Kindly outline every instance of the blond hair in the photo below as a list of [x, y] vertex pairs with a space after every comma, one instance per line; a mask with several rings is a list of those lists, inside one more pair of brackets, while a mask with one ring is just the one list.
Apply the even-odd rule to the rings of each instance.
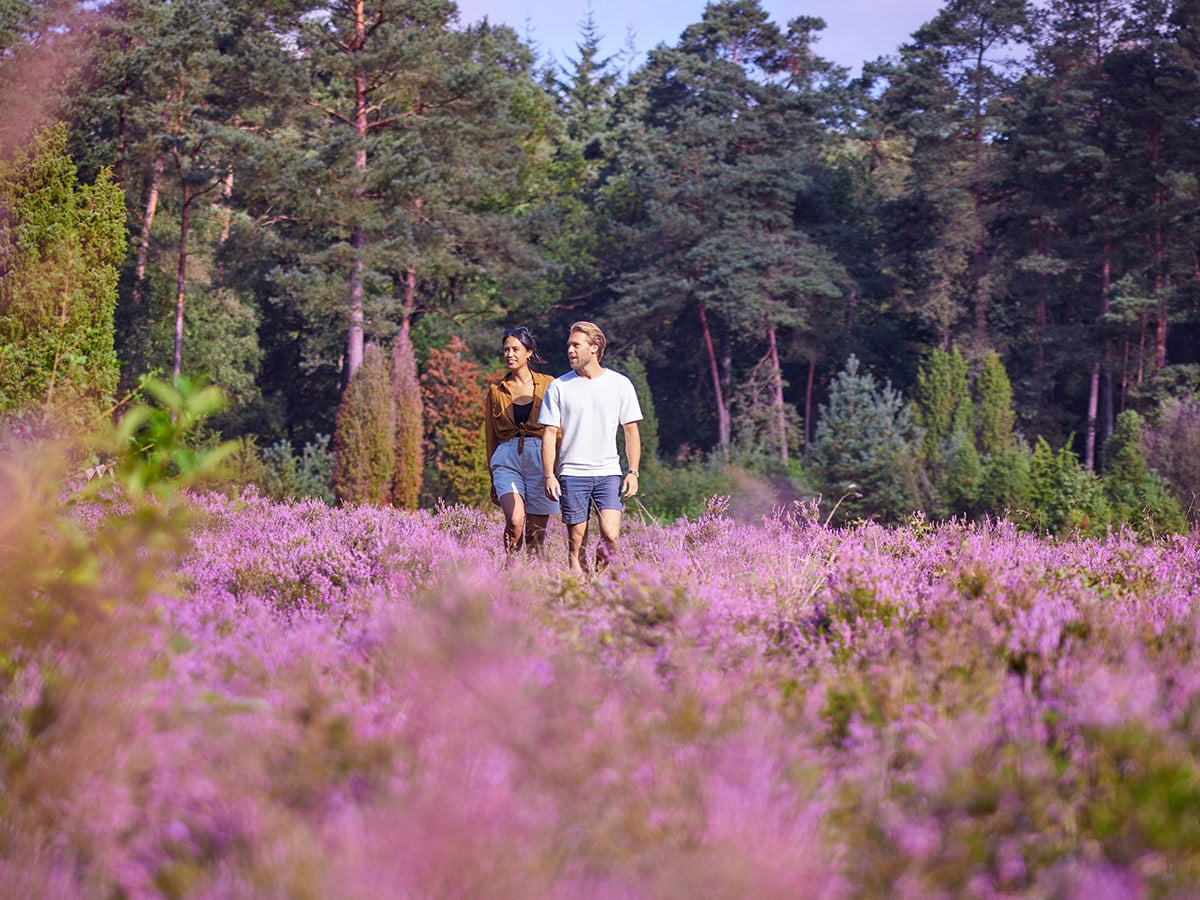
[[599, 327], [590, 321], [579, 321], [571, 324], [570, 335], [578, 332], [584, 335], [588, 342], [596, 348], [597, 363], [602, 360], [606, 345], [606, 337]]

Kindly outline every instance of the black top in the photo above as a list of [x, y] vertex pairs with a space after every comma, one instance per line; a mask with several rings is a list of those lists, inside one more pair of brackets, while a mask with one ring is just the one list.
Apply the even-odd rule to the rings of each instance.
[[533, 402], [522, 404], [513, 404], [513, 410], [514, 422], [519, 426], [528, 422], [533, 406]]

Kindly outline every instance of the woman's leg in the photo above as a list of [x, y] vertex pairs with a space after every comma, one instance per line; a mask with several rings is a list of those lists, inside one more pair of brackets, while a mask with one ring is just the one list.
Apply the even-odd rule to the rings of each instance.
[[499, 503], [504, 513], [506, 522], [504, 534], [504, 544], [506, 552], [510, 554], [515, 552], [521, 548], [524, 542], [526, 522], [526, 516], [524, 502], [520, 494], [514, 491], [500, 496]]

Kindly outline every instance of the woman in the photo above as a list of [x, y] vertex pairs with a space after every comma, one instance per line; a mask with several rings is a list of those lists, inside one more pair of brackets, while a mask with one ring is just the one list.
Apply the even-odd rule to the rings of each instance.
[[553, 377], [530, 370], [530, 362], [545, 362], [538, 354], [536, 341], [527, 327], [521, 326], [505, 331], [502, 348], [507, 374], [488, 389], [484, 407], [486, 446], [492, 478], [492, 500], [502, 508], [506, 522], [504, 536], [505, 550], [510, 554], [525, 546], [529, 552], [540, 554], [543, 547], [548, 517], [560, 513], [559, 504], [546, 497], [541, 452], [542, 426], [537, 422], [543, 396]]

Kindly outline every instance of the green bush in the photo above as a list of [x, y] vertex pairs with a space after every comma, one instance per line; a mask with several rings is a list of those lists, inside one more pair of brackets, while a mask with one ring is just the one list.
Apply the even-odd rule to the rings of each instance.
[[331, 437], [327, 435], [317, 435], [314, 440], [305, 444], [299, 455], [295, 454], [290, 441], [283, 439], [261, 451], [264, 471], [260, 485], [266, 495], [277, 500], [316, 498], [330, 504], [336, 502], [332, 486], [334, 459], [330, 446]]
[[638, 504], [656, 518], [665, 522], [671, 522], [683, 518], [695, 520], [704, 514], [710, 497], [730, 495], [734, 489], [734, 469], [715, 456], [707, 460], [690, 455], [669, 466], [654, 459], [643, 462], [641, 471], [646, 475], [639, 490]]
[[1143, 422], [1134, 410], [1126, 410], [1117, 417], [1114, 432], [1104, 449], [1107, 462], [1103, 483], [1115, 523], [1127, 524], [1140, 535], [1147, 537], [1170, 532], [1179, 533], [1186, 530], [1187, 522], [1179, 505], [1170, 495], [1166, 481], [1148, 468], [1146, 461]]
[[1012, 511], [1027, 507], [1030, 484], [1031, 452], [1024, 443], [1015, 443], [1011, 448], [982, 460], [982, 479], [977, 508], [982, 512], [1003, 517]]
[[1106, 501], [1102, 483], [1094, 474], [1084, 470], [1076, 455], [1065, 444], [1056, 454], [1043, 437], [1039, 438], [1034, 450], [1030, 467], [1030, 485], [1026, 503], [1027, 522], [1037, 532], [1061, 537], [1072, 536], [1096, 536], [1104, 534], [1111, 519], [1111, 512]]
[[27, 433], [61, 433], [89, 427], [112, 406], [120, 370], [114, 345], [114, 315], [117, 297], [117, 267], [125, 254], [125, 211], [122, 191], [105, 169], [93, 185], [78, 185], [76, 169], [66, 153], [67, 131], [60, 126], [41, 134], [10, 162], [0, 159], [0, 406], [10, 426]]

